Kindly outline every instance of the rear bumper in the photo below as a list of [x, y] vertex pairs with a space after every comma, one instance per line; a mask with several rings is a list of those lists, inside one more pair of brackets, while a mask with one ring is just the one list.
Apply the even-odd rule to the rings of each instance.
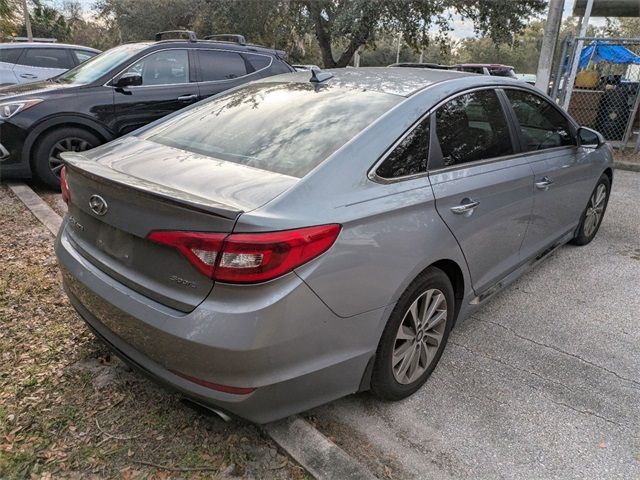
[[[126, 361], [199, 402], [213, 406], [258, 423], [265, 423], [327, 402], [358, 390], [368, 362], [374, 355], [387, 311], [381, 309], [348, 318], [337, 317], [325, 306], [300, 278], [293, 274], [260, 286], [240, 286], [217, 285], [205, 301], [192, 312], [187, 314], [169, 308], [137, 293], [108, 276], [84, 259], [70, 244], [63, 226], [56, 242], [56, 251], [63, 275], [64, 287], [73, 305], [88, 325]], [[207, 388], [174, 374], [172, 370], [213, 383], [231, 386], [256, 388], [247, 395], [231, 394]]]

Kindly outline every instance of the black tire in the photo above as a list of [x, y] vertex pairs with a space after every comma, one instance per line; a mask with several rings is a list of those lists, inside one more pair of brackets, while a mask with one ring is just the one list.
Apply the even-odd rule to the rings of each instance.
[[32, 154], [32, 170], [36, 178], [43, 184], [56, 190], [60, 190], [60, 184], [59, 171], [55, 172], [52, 170], [49, 159], [56, 145], [67, 142], [73, 151], [78, 151], [87, 150], [95, 147], [102, 143], [98, 137], [91, 132], [81, 128], [73, 127], [63, 127], [48, 132], [37, 141]]
[[[377, 351], [372, 373], [371, 390], [377, 396], [386, 400], [400, 400], [414, 393], [423, 385], [438, 363], [447, 342], [455, 317], [455, 300], [453, 288], [449, 279], [443, 271], [437, 268], [429, 267], [417, 278], [411, 284], [400, 298], [391, 314], [383, 333]], [[442, 337], [436, 351], [425, 370], [418, 378], [408, 383], [402, 383], [397, 380], [393, 370], [393, 353], [398, 341], [396, 337], [402, 324], [412, 305], [423, 293], [435, 288], [444, 294], [446, 302], [446, 323], [443, 328]]]
[[[578, 228], [574, 237], [571, 242], [574, 245], [582, 246], [591, 242], [596, 235], [598, 231], [605, 214], [610, 194], [611, 183], [609, 178], [606, 174], [602, 174], [596, 185], [582, 214]], [[592, 200], [597, 193], [602, 184], [606, 189], [606, 195], [603, 201], [602, 210], [601, 214], [597, 220], [595, 227], [589, 225], [587, 221], [592, 204]]]

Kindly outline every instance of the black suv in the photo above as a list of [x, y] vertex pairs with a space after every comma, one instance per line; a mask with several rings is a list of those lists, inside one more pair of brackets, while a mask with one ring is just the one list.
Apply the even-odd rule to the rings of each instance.
[[[0, 88], [0, 178], [36, 176], [42, 182], [55, 188], [59, 187], [59, 172], [62, 166], [60, 152], [86, 150], [121, 136], [188, 105], [226, 90], [259, 78], [295, 71], [286, 63], [284, 52], [250, 44], [241, 35], [215, 35], [199, 40], [192, 31], [157, 33], [155, 42], [132, 43], [113, 48], [51, 80], [25, 85]], [[162, 39], [169, 34], [187, 35], [186, 39]]]

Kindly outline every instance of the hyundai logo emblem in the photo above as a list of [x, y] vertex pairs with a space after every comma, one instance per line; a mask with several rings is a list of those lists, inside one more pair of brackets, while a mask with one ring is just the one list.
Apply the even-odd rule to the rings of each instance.
[[92, 195], [89, 200], [89, 206], [94, 213], [99, 216], [102, 216], [106, 214], [108, 209], [108, 206], [105, 200], [101, 196], [97, 195]]

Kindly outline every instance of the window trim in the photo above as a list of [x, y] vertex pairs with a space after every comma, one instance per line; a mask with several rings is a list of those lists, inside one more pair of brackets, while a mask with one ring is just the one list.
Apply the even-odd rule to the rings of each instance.
[[[390, 184], [412, 179], [423, 177], [429, 175], [429, 162], [430, 154], [433, 144], [432, 125], [433, 127], [433, 117], [431, 117], [431, 109], [411, 125], [382, 155], [367, 172], [367, 177], [372, 181], [381, 184]], [[429, 133], [427, 159], [427, 169], [423, 172], [392, 178], [385, 178], [378, 175], [377, 170], [398, 146], [403, 142], [405, 138], [413, 132], [424, 121], [429, 121]]]
[[[431, 107], [412, 124], [378, 159], [367, 172], [368, 179], [379, 184], [390, 184], [422, 177], [437, 173], [451, 171], [478, 165], [483, 165], [495, 162], [510, 160], [533, 153], [522, 151], [519, 135], [512, 118], [513, 113], [507, 100], [503, 99], [504, 89], [511, 89], [520, 90], [538, 95], [529, 88], [516, 85], [509, 85], [502, 83], [497, 83], [492, 85], [484, 85], [462, 89], [441, 100]], [[483, 90], [493, 90], [498, 98], [510, 132], [512, 146], [514, 150], [512, 154], [444, 167], [432, 167], [432, 155], [437, 154], [442, 155], [435, 127], [435, 118], [432, 114], [439, 108], [449, 101], [461, 95]], [[431, 115], [429, 133], [430, 137], [426, 172], [389, 179], [384, 178], [377, 175], [377, 169], [413, 129], [417, 128], [418, 124]], [[556, 105], [557, 109], [569, 120], [571, 126], [577, 131], [577, 123]], [[573, 146], [561, 146], [554, 149], [563, 149], [569, 148]], [[544, 152], [552, 151], [548, 149]]]
[[[563, 149], [570, 149], [578, 147], [577, 132], [579, 124], [560, 107], [556, 103], [540, 94], [527, 88], [523, 88], [516, 86], [505, 86], [500, 89], [507, 109], [512, 120], [514, 127], [516, 127], [516, 135], [520, 150], [524, 154], [534, 154], [542, 152], [548, 152]], [[508, 97], [507, 90], [525, 91], [524, 92], [539, 98], [552, 106], [558, 112], [562, 115], [568, 123], [571, 137], [574, 143], [571, 145], [565, 145], [537, 150], [525, 150], [523, 140], [520, 123]]]

